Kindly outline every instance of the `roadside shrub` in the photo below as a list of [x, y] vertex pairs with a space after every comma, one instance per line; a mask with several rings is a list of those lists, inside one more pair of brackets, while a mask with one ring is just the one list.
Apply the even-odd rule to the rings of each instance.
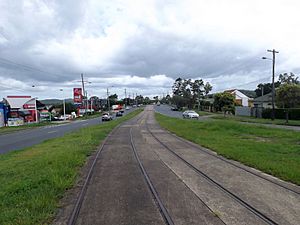
[[[300, 108], [296, 108], [284, 109], [282, 108], [278, 109], [279, 108], [275, 109], [275, 118], [278, 119], [285, 119], [285, 114], [287, 109], [289, 113], [289, 119], [294, 120], [300, 120]], [[272, 113], [272, 109], [268, 108], [263, 110], [262, 115], [263, 118], [271, 118]]]

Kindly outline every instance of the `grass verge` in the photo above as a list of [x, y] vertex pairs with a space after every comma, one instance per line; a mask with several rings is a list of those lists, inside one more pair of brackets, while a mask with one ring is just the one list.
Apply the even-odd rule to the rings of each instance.
[[0, 156], [0, 224], [47, 224], [51, 222], [55, 214], [58, 207], [59, 199], [63, 197], [65, 191], [73, 186], [76, 180], [79, 170], [85, 163], [88, 155], [90, 155], [111, 131], [116, 126], [122, 122], [135, 116], [143, 110], [137, 110], [117, 120], [89, 127], [83, 128], [78, 131], [70, 133], [62, 137], [49, 140], [35, 146], [26, 149], [5, 154]]
[[226, 115], [226, 117], [225, 117], [222, 115], [216, 115], [211, 118], [223, 120], [229, 120], [243, 122], [255, 123], [266, 124], [284, 125], [289, 126], [300, 126], [300, 120], [289, 120], [287, 124], [286, 121], [287, 120], [280, 119], [276, 119], [272, 121], [271, 119], [256, 118], [243, 116], [234, 116]]
[[197, 122], [192, 120], [184, 120], [169, 117], [156, 113], [156, 118], [160, 125], [179, 136], [189, 140], [200, 145], [208, 148], [227, 158], [239, 161], [245, 164], [285, 180], [300, 185], [300, 132], [279, 129], [267, 128], [262, 126], [243, 124], [235, 121], [221, 120], [214, 120]]
[[12, 127], [14, 126], [10, 127], [0, 127], [0, 135], [3, 134], [4, 134], [10, 133], [22, 130], [35, 128], [43, 126], [54, 125], [55, 125], [55, 123], [47, 122], [42, 122], [40, 123], [36, 123], [28, 124], [20, 126]]

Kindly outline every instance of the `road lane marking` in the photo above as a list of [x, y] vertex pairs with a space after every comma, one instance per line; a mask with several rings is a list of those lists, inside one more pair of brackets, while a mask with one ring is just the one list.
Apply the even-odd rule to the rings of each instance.
[[54, 131], [50, 131], [47, 133], [51, 134], [49, 133], [54, 133], [58, 131], [56, 130]]

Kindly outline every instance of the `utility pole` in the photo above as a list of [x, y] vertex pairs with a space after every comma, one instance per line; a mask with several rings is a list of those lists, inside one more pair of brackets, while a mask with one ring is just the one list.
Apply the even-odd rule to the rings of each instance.
[[86, 111], [87, 111], [86, 107], [85, 98], [85, 91], [84, 82], [83, 73], [81, 73], [82, 84], [83, 94], [84, 95], [83, 98], [83, 103], [85, 110], [85, 114], [86, 116]]
[[274, 120], [275, 118], [275, 102], [274, 104], [275, 96], [275, 86], [274, 82], [275, 76], [275, 54], [279, 52], [274, 49], [272, 50], [267, 50], [268, 52], [272, 52], [273, 57], [272, 60], [272, 112], [271, 119]]
[[126, 87], [125, 90], [125, 102], [124, 100], [125, 104], [125, 108], [126, 108], [127, 102], [127, 98]]
[[136, 92], [136, 105], [138, 105], [138, 101], [137, 94]]
[[108, 110], [110, 113], [110, 108], [109, 95], [109, 91], [107, 87], [107, 98]]

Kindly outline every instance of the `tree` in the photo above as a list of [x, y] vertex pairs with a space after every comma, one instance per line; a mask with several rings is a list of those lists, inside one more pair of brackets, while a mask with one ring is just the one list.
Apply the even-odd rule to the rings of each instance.
[[144, 100], [144, 97], [141, 95], [139, 95], [135, 97], [135, 102], [138, 104], [142, 104]]
[[[257, 89], [255, 91], [257, 97], [258, 97], [262, 96], [262, 92], [264, 96], [265, 95], [268, 94], [272, 92], [272, 83], [261, 83], [257, 85]], [[274, 83], [275, 88], [279, 87], [280, 86], [280, 82], [278, 81]]]
[[280, 84], [299, 84], [300, 82], [298, 81], [298, 77], [295, 77], [295, 73], [294, 75], [291, 71], [290, 74], [286, 73], [282, 74], [279, 75], [279, 80]]
[[278, 107], [281, 107], [287, 109], [285, 110], [286, 116], [286, 123], [288, 123], [288, 120], [289, 108], [300, 107], [300, 85], [299, 85], [292, 83], [285, 83], [279, 87], [276, 91], [276, 103]]
[[115, 105], [117, 103], [118, 99], [118, 95], [116, 94], [112, 94], [114, 95], [110, 95], [109, 98], [110, 106], [113, 105]]
[[[67, 114], [71, 114], [71, 112], [76, 112], [76, 107], [73, 103], [67, 102], [65, 104], [65, 113]], [[60, 115], [63, 115], [63, 104], [59, 104], [59, 105], [54, 106], [58, 108], [60, 109]]]
[[204, 91], [206, 97], [208, 94], [212, 89], [212, 87], [209, 82], [205, 82], [207, 83], [204, 85]]
[[[173, 99], [175, 96], [179, 96], [183, 98], [184, 99], [179, 98], [175, 98], [173, 102], [178, 106], [184, 102], [188, 108], [192, 108], [204, 93], [204, 83], [202, 79], [197, 80], [185, 79], [177, 78], [179, 79], [176, 79], [172, 87], [173, 95]], [[180, 101], [180, 103], [178, 102], [177, 104], [176, 100]]]
[[174, 96], [173, 97], [171, 102], [179, 108], [186, 107], [184, 106], [188, 105], [188, 100], [185, 98], [181, 96], [176, 95]]
[[151, 101], [149, 97], [145, 97], [144, 100], [143, 104], [147, 105], [152, 103], [151, 102]]
[[217, 111], [223, 111], [225, 117], [226, 112], [234, 112], [234, 97], [231, 93], [227, 92], [222, 92], [224, 93], [218, 93], [214, 95], [214, 107], [215, 107]]

